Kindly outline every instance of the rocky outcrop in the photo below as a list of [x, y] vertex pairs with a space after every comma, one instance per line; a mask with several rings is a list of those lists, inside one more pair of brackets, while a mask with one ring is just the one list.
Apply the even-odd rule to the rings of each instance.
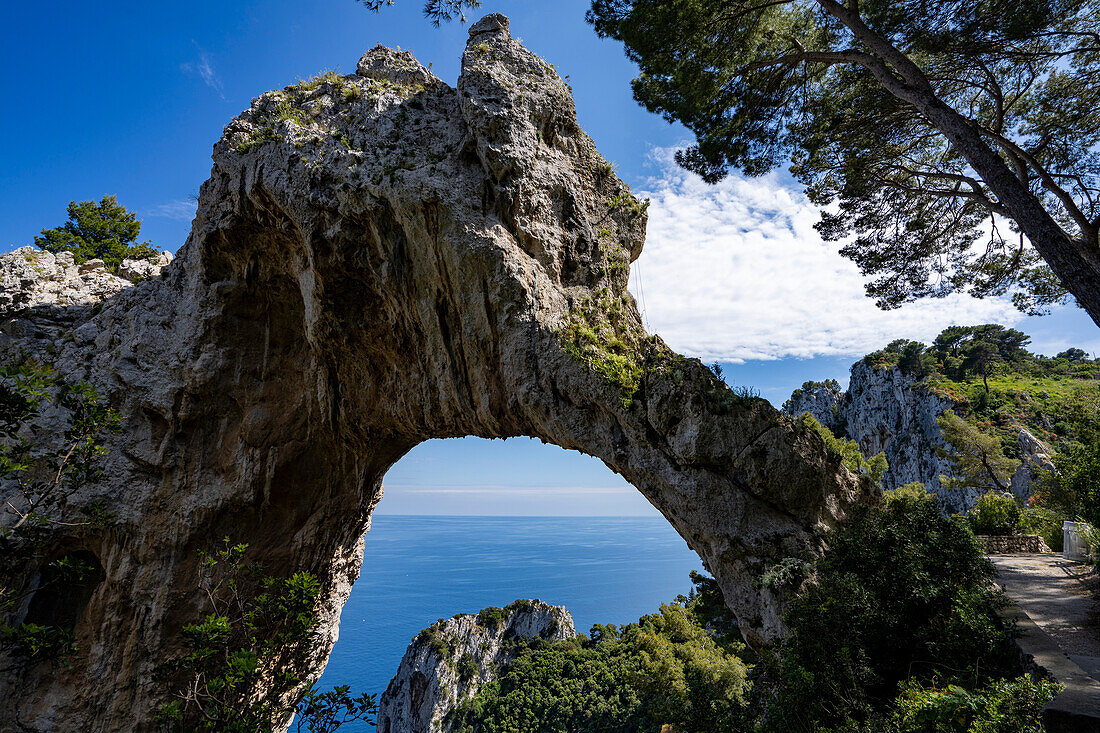
[[71, 252], [52, 253], [25, 245], [5, 255], [0, 274], [0, 311], [10, 319], [17, 314], [27, 316], [27, 309], [36, 309], [44, 322], [55, 316], [71, 322], [86, 315], [85, 309], [131, 285], [137, 280], [159, 276], [161, 269], [171, 261], [172, 255], [165, 251], [156, 261], [127, 259], [122, 262], [118, 276], [108, 272], [102, 260], [94, 259], [77, 265]]
[[[984, 490], [975, 488], [945, 488], [939, 477], [952, 475], [952, 466], [943, 452], [949, 449], [936, 420], [956, 404], [924, 383], [904, 374], [897, 366], [878, 366], [861, 359], [852, 366], [848, 392], [843, 392], [835, 384], [808, 382], [794, 393], [782, 408], [787, 415], [795, 416], [808, 412], [840, 437], [856, 440], [865, 456], [885, 453], [889, 467], [882, 481], [884, 489], [894, 489], [912, 482], [920, 482], [941, 499], [948, 512], [963, 512], [970, 509]], [[1021, 500], [1030, 496], [1033, 484], [1043, 472], [1055, 472], [1048, 448], [1025, 428], [1021, 428], [1018, 437], [1022, 461], [1011, 480], [1011, 492]]]
[[812, 415], [824, 426], [829, 428], [835, 435], [840, 436], [846, 434], [845, 417], [842, 411], [845, 401], [845, 394], [836, 380], [827, 380], [823, 382], [805, 382], [801, 388], [795, 390], [791, 397], [783, 406], [783, 411], [790, 416], [798, 416], [808, 413]]
[[572, 616], [564, 608], [535, 601], [515, 601], [504, 609], [490, 608], [476, 614], [459, 615], [439, 622], [424, 630], [411, 642], [404, 655], [398, 670], [380, 699], [377, 726], [378, 733], [448, 733], [452, 728], [447, 718], [452, 711], [474, 696], [481, 687], [497, 678], [501, 670], [515, 655], [514, 640], [518, 638], [557, 641], [576, 637]]
[[163, 251], [154, 259], [123, 259], [118, 271], [119, 276], [132, 282], [138, 282], [142, 280], [159, 276], [161, 270], [171, 262], [173, 258], [171, 253]]
[[[784, 593], [758, 583], [766, 568], [786, 557], [811, 557], [823, 549], [823, 531], [869, 494], [811, 430], [786, 419], [761, 399], [738, 399], [699, 361], [680, 358], [644, 331], [625, 282], [644, 240], [645, 211], [578, 127], [569, 88], [553, 69], [511, 38], [505, 17], [494, 14], [473, 25], [456, 89], [439, 81], [407, 54], [379, 48], [368, 53], [353, 76], [328, 75], [261, 96], [224, 130], [186, 243], [160, 275], [119, 290], [90, 308], [48, 300], [35, 278], [15, 278], [6, 296], [4, 349], [42, 354], [69, 378], [85, 380], [126, 417], [123, 432], [107, 437], [103, 479], [67, 498], [71, 510], [96, 502], [114, 518], [109, 530], [82, 521], [60, 527], [54, 547], [94, 556], [103, 580], [83, 591], [72, 610], [80, 653], [69, 668], [25, 667], [0, 679], [0, 729], [146, 731], [172, 690], [153, 670], [182, 651], [181, 628], [204, 612], [197, 552], [223, 536], [244, 544], [271, 576], [310, 571], [319, 579], [318, 641], [304, 667], [319, 674], [337, 635], [339, 612], [358, 574], [372, 511], [382, 497], [382, 477], [409, 449], [431, 438], [530, 436], [597, 457], [636, 486], [688, 542], [718, 581], [748, 640], [758, 647], [782, 632]], [[47, 310], [61, 334], [36, 327]]]
[[881, 368], [860, 360], [852, 366], [849, 388], [842, 411], [848, 437], [857, 441], [866, 456], [885, 452], [889, 467], [883, 481], [884, 488], [891, 489], [913, 482], [923, 482], [927, 489], [940, 497], [945, 508], [951, 512], [963, 511], [972, 506], [981, 492], [974, 489], [948, 489], [941, 484], [940, 475], [952, 475], [951, 465], [941, 452], [948, 447], [936, 420], [955, 405], [953, 401], [932, 391], [925, 385], [904, 374], [898, 367]]
[[969, 509], [981, 492], [976, 490], [947, 489], [941, 485], [940, 475], [951, 475], [951, 464], [940, 452], [947, 447], [936, 420], [955, 405], [952, 401], [931, 391], [923, 384], [906, 375], [896, 366], [880, 367], [861, 360], [853, 364], [847, 393], [827, 384], [807, 383], [806, 388], [797, 391], [784, 406], [784, 412], [793, 416], [808, 412], [841, 437], [857, 441], [863, 453], [869, 457], [885, 452], [889, 467], [882, 481], [884, 489], [893, 489], [912, 482], [921, 482], [933, 493], [939, 496], [948, 510], [954, 512]]
[[1011, 477], [1010, 492], [1022, 501], [1031, 495], [1033, 486], [1043, 475], [1056, 473], [1056, 467], [1050, 454], [1050, 449], [1025, 428], [1021, 428], [1018, 435], [1018, 441], [1022, 462]]

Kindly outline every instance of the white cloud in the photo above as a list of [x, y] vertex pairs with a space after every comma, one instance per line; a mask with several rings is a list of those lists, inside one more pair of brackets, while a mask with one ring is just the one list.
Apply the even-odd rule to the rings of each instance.
[[201, 77], [205, 84], [216, 92], [224, 101], [225, 99], [222, 82], [214, 69], [207, 52], [193, 40], [192, 41], [199, 53], [199, 61], [182, 63], [180, 69], [186, 73], [196, 73]]
[[189, 221], [194, 218], [198, 203], [194, 200], [175, 200], [156, 205], [149, 208], [145, 211], [145, 216], [150, 217], [158, 217], [184, 221]]
[[775, 176], [752, 179], [735, 175], [713, 187], [675, 165], [672, 149], [657, 149], [653, 156], [659, 172], [638, 195], [650, 197], [648, 236], [644, 252], [632, 268], [630, 290], [640, 301], [650, 331], [660, 334], [675, 350], [707, 360], [735, 361], [820, 356], [860, 356], [900, 337], [930, 342], [946, 325], [996, 322], [1011, 325], [1023, 318], [1006, 299], [979, 300], [963, 296], [924, 300], [893, 311], [880, 311], [864, 293], [864, 280], [853, 263], [837, 254], [838, 244], [823, 242], [813, 226], [820, 215], [799, 191], [783, 186]]

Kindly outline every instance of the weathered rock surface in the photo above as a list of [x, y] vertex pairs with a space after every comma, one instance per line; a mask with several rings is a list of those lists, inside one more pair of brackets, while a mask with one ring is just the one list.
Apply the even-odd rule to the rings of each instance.
[[160, 275], [118, 290], [91, 308], [66, 299], [6, 257], [4, 281], [4, 348], [46, 354], [63, 374], [89, 382], [126, 417], [124, 432], [108, 439], [105, 480], [68, 499], [72, 509], [100, 500], [117, 522], [109, 531], [84, 524], [61, 528], [56, 548], [94, 554], [106, 576], [76, 610], [79, 656], [69, 669], [35, 666], [0, 678], [0, 729], [146, 731], [171, 692], [152, 670], [182, 649], [180, 630], [203, 610], [197, 553], [224, 535], [245, 544], [271, 575], [313, 571], [322, 585], [318, 611], [322, 635], [308, 664], [319, 674], [335, 640], [339, 615], [363, 559], [365, 537], [386, 471], [415, 445], [430, 438], [531, 436], [597, 457], [636, 486], [670, 521], [716, 577], [749, 642], [760, 645], [780, 633], [784, 597], [757, 582], [771, 562], [820, 552], [823, 533], [868, 491], [825, 451], [820, 437], [783, 417], [762, 400], [739, 400], [697, 361], [681, 359], [644, 331], [627, 290], [627, 267], [644, 244], [645, 213], [578, 127], [569, 88], [551, 68], [510, 38], [504, 16], [492, 16], [472, 26], [457, 89], [440, 82], [407, 55], [375, 48], [359, 64], [365, 75], [329, 76], [261, 96], [224, 130], [187, 242]]
[[118, 271], [119, 276], [132, 282], [138, 282], [145, 279], [159, 276], [161, 269], [169, 264], [173, 258], [171, 253], [164, 251], [155, 259], [123, 259]]
[[172, 260], [172, 255], [165, 251], [157, 261], [125, 259], [117, 276], [108, 272], [102, 260], [94, 259], [77, 265], [71, 252], [54, 254], [27, 245], [5, 255], [0, 270], [0, 314], [5, 315], [5, 328], [8, 336], [34, 336], [34, 329], [39, 330], [36, 338], [43, 339], [58, 335], [58, 329], [88, 318], [97, 303], [131, 285], [137, 280], [158, 277], [162, 268]]
[[[893, 489], [912, 482], [923, 482], [928, 490], [940, 497], [947, 512], [969, 511], [984, 490], [974, 488], [948, 489], [941, 484], [940, 476], [952, 476], [952, 466], [941, 451], [949, 449], [936, 420], [954, 406], [954, 402], [904, 373], [897, 367], [878, 367], [861, 360], [852, 365], [848, 392], [844, 392], [830, 385], [821, 384], [815, 388], [797, 391], [783, 407], [785, 414], [795, 416], [808, 412], [839, 436], [857, 441], [863, 453], [869, 457], [884, 451], [889, 465], [882, 484], [885, 489]], [[1054, 467], [1047, 448], [1024, 428], [1019, 434], [1022, 462], [1012, 478], [1011, 492], [1022, 499], [1030, 495], [1032, 484], [1043, 470], [1053, 471]]]
[[1044, 473], [1052, 474], [1056, 472], [1056, 467], [1050, 454], [1050, 449], [1025, 428], [1021, 428], [1018, 436], [1018, 440], [1022, 462], [1011, 478], [1010, 489], [1011, 493], [1020, 499], [1025, 499], [1030, 496], [1034, 485]]
[[536, 601], [517, 601], [500, 611], [500, 615], [488, 613], [460, 615], [438, 622], [420, 633], [407, 648], [398, 670], [380, 699], [377, 726], [378, 733], [448, 733], [452, 728], [446, 717], [463, 702], [473, 697], [483, 685], [498, 678], [500, 671], [514, 656], [514, 648], [508, 641], [517, 638], [542, 638], [552, 642], [576, 637], [572, 616], [564, 608]]

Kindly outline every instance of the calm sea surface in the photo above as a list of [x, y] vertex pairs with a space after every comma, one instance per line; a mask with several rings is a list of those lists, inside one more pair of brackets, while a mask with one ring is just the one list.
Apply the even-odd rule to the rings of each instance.
[[[442, 517], [377, 515], [367, 537], [362, 572], [342, 613], [339, 639], [318, 687], [325, 689], [337, 684], [350, 684], [353, 691], [382, 693], [394, 673], [411, 638], [437, 619], [494, 605], [503, 607], [517, 598], [536, 598], [569, 609], [579, 631], [586, 632], [595, 623], [628, 623], [690, 589], [689, 570], [702, 568], [699, 559], [663, 518], [553, 517]], [[371, 730], [364, 726], [345, 726], [343, 730]]]

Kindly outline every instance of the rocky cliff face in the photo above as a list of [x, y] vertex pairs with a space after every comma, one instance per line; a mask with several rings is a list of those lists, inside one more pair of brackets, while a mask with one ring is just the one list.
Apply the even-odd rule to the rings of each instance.
[[[181, 628], [204, 613], [197, 552], [228, 535], [277, 577], [310, 570], [320, 581], [318, 641], [304, 666], [318, 675], [337, 636], [338, 614], [357, 576], [384, 473], [412, 447], [430, 438], [531, 436], [597, 457], [636, 486], [669, 520], [716, 577], [749, 642], [760, 646], [782, 632], [783, 592], [761, 588], [758, 579], [772, 562], [822, 551], [822, 533], [868, 492], [826, 452], [819, 436], [782, 417], [763, 400], [739, 400], [697, 361], [680, 358], [644, 331], [626, 285], [629, 265], [644, 244], [645, 212], [578, 127], [569, 88], [551, 68], [510, 37], [507, 19], [493, 14], [472, 26], [456, 89], [439, 81], [408, 54], [377, 47], [361, 60], [356, 75], [328, 75], [258, 97], [214, 146], [212, 175], [202, 187], [190, 237], [161, 275], [123, 288], [88, 308], [58, 299], [34, 277], [5, 279], [3, 349], [41, 354], [69, 378], [86, 380], [126, 418], [123, 433], [108, 438], [104, 480], [67, 499], [72, 510], [96, 501], [115, 518], [109, 531], [82, 522], [59, 528], [54, 548], [93, 555], [103, 574], [74, 607], [79, 654], [70, 668], [22, 667], [0, 679], [0, 728], [25, 730], [151, 731], [156, 713], [172, 692], [153, 670], [182, 650]], [[4, 271], [24, 267], [9, 256]]]
[[448, 733], [452, 729], [446, 717], [463, 702], [473, 697], [481, 687], [497, 678], [501, 668], [515, 656], [510, 641], [516, 638], [541, 638], [551, 641], [573, 638], [576, 634], [572, 618], [566, 609], [536, 601], [517, 601], [503, 609], [486, 609], [478, 614], [459, 615], [439, 622], [421, 632], [408, 646], [398, 670], [380, 699], [377, 726], [378, 733]]
[[[848, 392], [826, 385], [798, 391], [784, 407], [784, 412], [793, 416], [809, 412], [839, 436], [857, 441], [865, 456], [885, 453], [889, 467], [883, 479], [883, 487], [890, 490], [912, 482], [920, 482], [940, 497], [947, 512], [961, 512], [970, 509], [983, 491], [979, 489], [947, 489], [941, 483], [940, 476], [953, 474], [950, 463], [939, 451], [950, 448], [943, 438], [937, 419], [954, 406], [954, 402], [901, 372], [897, 366], [882, 368], [861, 360], [852, 365]], [[1042, 470], [1054, 470], [1047, 448], [1025, 429], [1020, 429], [1019, 440], [1023, 460], [1012, 480], [1012, 492], [1022, 499], [1030, 495], [1031, 485]]]
[[861, 360], [852, 365], [848, 392], [826, 387], [804, 390], [784, 406], [784, 411], [791, 416], [809, 412], [840, 436], [857, 441], [865, 456], [885, 453], [889, 467], [883, 478], [883, 488], [893, 489], [911, 482], [923, 482], [927, 489], [940, 497], [949, 512], [963, 511], [972, 506], [980, 492], [973, 490], [948, 490], [941, 485], [940, 475], [952, 475], [949, 462], [938, 454], [937, 449], [947, 447], [936, 420], [955, 403], [934, 393], [895, 367], [877, 367]]

